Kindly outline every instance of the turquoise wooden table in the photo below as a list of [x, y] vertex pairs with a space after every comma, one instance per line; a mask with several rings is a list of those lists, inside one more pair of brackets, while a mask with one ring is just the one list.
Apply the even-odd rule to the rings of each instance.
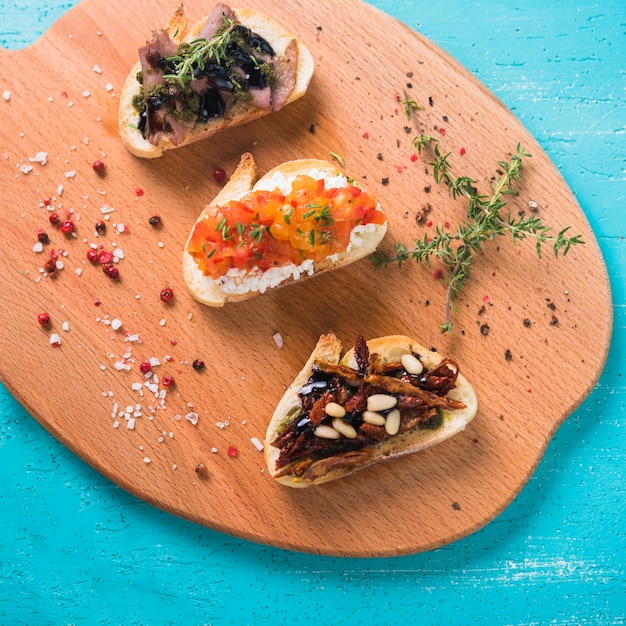
[[[626, 623], [626, 386], [624, 382], [626, 337], [626, 4], [622, 2], [511, 0], [507, 2], [377, 0], [372, 3], [436, 42], [484, 82], [522, 121], [554, 161], [575, 194], [598, 239], [609, 272], [614, 303], [614, 335], [606, 367], [592, 393], [558, 430], [536, 472], [514, 502], [490, 524], [464, 539], [434, 551], [403, 557], [368, 560], [322, 557], [288, 552], [242, 541], [183, 521], [141, 502], [100, 476], [56, 441], [0, 386], [0, 624], [348, 624], [563, 624], [602, 625]], [[17, 50], [30, 44], [75, 3], [70, 0], [50, 0], [45, 7], [34, 0], [0, 1], [0, 45]]]

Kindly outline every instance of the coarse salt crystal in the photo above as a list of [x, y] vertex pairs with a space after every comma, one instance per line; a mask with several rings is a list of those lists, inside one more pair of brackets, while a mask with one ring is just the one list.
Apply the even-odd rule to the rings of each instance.
[[33, 168], [31, 165], [26, 164], [22, 164], [19, 168], [23, 174], [27, 174], [31, 172]]
[[136, 382], [131, 385], [131, 389], [134, 391], [141, 391], [142, 389], [142, 384], [138, 382]]
[[112, 91], [114, 87], [113, 86], [111, 83], [107, 83], [105, 86], [106, 91]]
[[252, 444], [255, 446], [258, 451], [263, 451], [264, 446], [262, 442], [256, 437], [252, 437], [251, 440]]
[[61, 345], [61, 340], [59, 335], [55, 333], [54, 333], [50, 335], [50, 345], [54, 347]]
[[122, 327], [122, 323], [119, 319], [115, 318], [111, 321], [111, 327], [113, 330], [117, 330]]
[[199, 417], [198, 413], [194, 412], [189, 412], [189, 413], [185, 415], [185, 418], [195, 425], [197, 424]]
[[67, 332], [69, 332], [70, 328], [69, 323], [68, 321], [64, 321], [62, 325], [63, 330]]
[[2, 95], [3, 99], [8, 102], [10, 100], [11, 96], [12, 95], [10, 91], [6, 90], [2, 92]]
[[46, 152], [41, 151], [36, 153], [34, 157], [29, 157], [29, 161], [32, 163], [40, 163], [43, 167], [45, 164], [46, 166], [48, 153]]
[[102, 70], [100, 66], [96, 65], [94, 65], [93, 70], [95, 73], [100, 74], [102, 73]]
[[144, 457], [143, 461], [147, 464], [151, 463], [151, 459], [148, 457]]
[[75, 170], [71, 170], [64, 173], [64, 176], [69, 179], [75, 177], [76, 173], [76, 171]]
[[284, 342], [283, 338], [281, 334], [277, 332], [273, 336], [274, 341], [277, 346], [279, 349], [283, 347], [284, 343]]
[[128, 419], [127, 425], [127, 429], [132, 430], [134, 430], [135, 426], [135, 419], [131, 417], [132, 418]]
[[64, 188], [62, 184], [59, 184], [56, 191], [57, 191], [57, 195], [60, 196], [62, 195]]
[[159, 390], [158, 385], [155, 384], [149, 381], [148, 380], [145, 384], [145, 385], [151, 392], [156, 394], [158, 391]]
[[88, 90], [84, 90], [82, 93], [82, 96], [86, 98], [90, 96], [90, 92]]
[[32, 248], [33, 252], [39, 253], [43, 251], [43, 244], [40, 242], [36, 242]]

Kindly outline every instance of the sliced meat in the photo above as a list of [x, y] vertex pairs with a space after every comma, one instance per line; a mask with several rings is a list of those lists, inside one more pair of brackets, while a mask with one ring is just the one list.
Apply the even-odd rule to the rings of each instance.
[[179, 145], [187, 135], [190, 125], [184, 123], [178, 120], [164, 109], [154, 108], [149, 105], [147, 111], [146, 137], [148, 141], [156, 145], [163, 139], [170, 141], [173, 145]]
[[286, 49], [284, 55], [274, 61], [275, 84], [272, 88], [272, 104], [271, 108], [274, 112], [280, 109], [288, 102], [289, 97], [295, 88], [298, 59], [298, 48], [296, 40], [291, 40]]
[[295, 474], [303, 480], [308, 481], [312, 481], [331, 472], [332, 470], [350, 468], [362, 464], [373, 455], [374, 451], [372, 448], [364, 448], [364, 449], [345, 452], [337, 455], [322, 459], [312, 463], [307, 464], [303, 467], [298, 468], [299, 474]]
[[250, 103], [259, 108], [266, 110], [272, 110], [272, 92], [270, 87], [260, 88], [262, 89], [250, 87], [249, 91], [250, 97], [251, 95]]
[[227, 5], [223, 3], [218, 3], [213, 9], [199, 33], [198, 38], [210, 39], [216, 35], [218, 31], [222, 26], [224, 21], [224, 17], [228, 19], [235, 19], [235, 12]]
[[139, 49], [139, 54], [143, 78], [143, 86], [146, 91], [155, 86], [162, 84], [164, 75], [163, 60], [175, 53], [178, 47], [170, 38], [168, 34], [164, 29], [155, 32], [152, 41]]

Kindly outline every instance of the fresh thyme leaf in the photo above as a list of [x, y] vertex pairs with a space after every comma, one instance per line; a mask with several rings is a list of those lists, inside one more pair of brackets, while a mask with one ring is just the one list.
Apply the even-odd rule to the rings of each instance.
[[183, 88], [195, 79], [195, 70], [204, 70], [207, 63], [211, 61], [221, 65], [227, 57], [227, 46], [231, 42], [233, 35], [234, 20], [230, 19], [223, 15], [223, 24], [215, 35], [209, 39], [199, 38], [188, 43], [181, 44], [176, 54], [166, 58], [166, 67], [174, 68], [172, 72], [166, 74], [163, 79], [177, 81]]
[[[441, 152], [439, 139], [420, 133], [410, 142], [410, 148], [428, 152], [435, 182], [446, 185], [452, 198], [463, 197], [467, 202], [467, 217], [453, 232], [446, 228], [436, 227], [434, 236], [414, 240], [410, 247], [402, 243], [394, 243], [394, 254], [388, 256], [378, 250], [371, 258], [377, 270], [395, 263], [400, 267], [407, 259], [430, 265], [436, 259], [444, 268], [442, 279], [447, 286], [445, 309], [445, 321], [439, 326], [441, 334], [452, 332], [453, 326], [451, 318], [453, 307], [452, 301], [470, 279], [473, 255], [481, 251], [483, 245], [499, 236], [509, 235], [514, 243], [529, 238], [535, 238], [537, 256], [541, 259], [542, 247], [551, 244], [555, 257], [566, 254], [572, 246], [585, 243], [580, 235], [566, 236], [571, 227], [564, 228], [555, 236], [552, 229], [543, 223], [540, 217], [534, 214], [502, 215], [507, 203], [507, 196], [515, 195], [514, 183], [521, 182], [523, 160], [532, 156], [518, 143], [510, 160], [498, 162], [498, 176], [491, 185], [490, 195], [479, 194], [475, 179], [465, 175], [454, 176], [450, 160], [451, 152]], [[421, 108], [413, 101], [408, 99], [404, 102], [407, 119], [414, 115]]]
[[262, 241], [263, 235], [266, 231], [269, 232], [266, 227], [260, 224], [251, 224], [250, 236], [254, 239], [259, 243]]
[[343, 157], [337, 153], [331, 151], [330, 153], [331, 157], [333, 157], [343, 168], [345, 165], [345, 163]]

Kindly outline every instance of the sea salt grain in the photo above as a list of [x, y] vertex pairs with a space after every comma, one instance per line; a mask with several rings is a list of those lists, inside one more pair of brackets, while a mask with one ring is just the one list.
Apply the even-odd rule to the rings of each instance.
[[199, 417], [199, 415], [195, 412], [190, 412], [184, 416], [186, 417], [185, 418], [190, 421], [193, 425], [196, 425], [198, 421]]
[[263, 451], [264, 446], [262, 442], [256, 437], [252, 437], [251, 440], [252, 444], [255, 446], [258, 451]]
[[43, 167], [45, 164], [46, 166], [48, 153], [46, 152], [40, 151], [35, 154], [35, 156], [29, 158], [28, 160], [32, 163], [40, 163]]
[[7, 90], [5, 90], [2, 94], [3, 99], [8, 102], [10, 100], [11, 96], [11, 92]]
[[283, 347], [284, 343], [283, 336], [279, 333], [274, 333], [273, 338], [275, 343], [279, 349]]
[[116, 331], [117, 330], [122, 327], [122, 323], [119, 319], [115, 318], [111, 321], [111, 328]]

